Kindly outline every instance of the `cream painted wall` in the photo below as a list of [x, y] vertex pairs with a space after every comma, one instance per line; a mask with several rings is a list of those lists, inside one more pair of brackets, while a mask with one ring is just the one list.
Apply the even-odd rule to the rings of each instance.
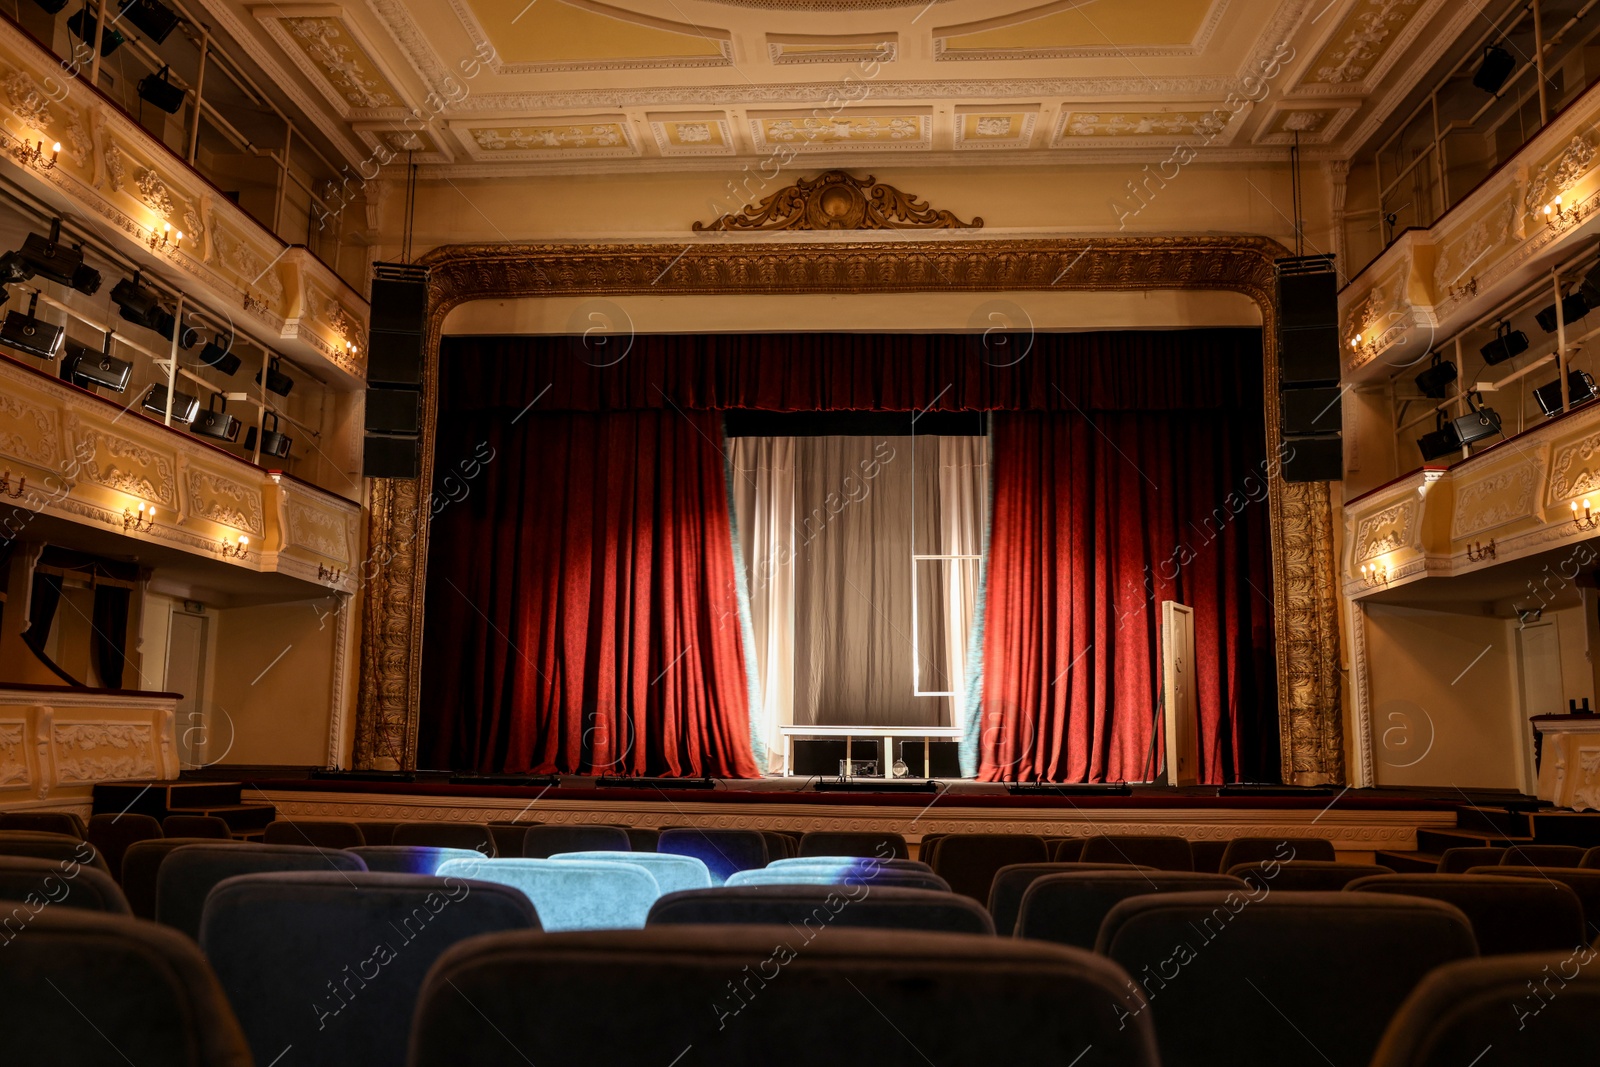
[[319, 628], [319, 616], [310, 601], [215, 610], [212, 638], [217, 666], [211, 693], [212, 736], [220, 738], [226, 730], [223, 721], [232, 725], [233, 742], [225, 763], [304, 765], [323, 766], [327, 760], [336, 630], [332, 625]]

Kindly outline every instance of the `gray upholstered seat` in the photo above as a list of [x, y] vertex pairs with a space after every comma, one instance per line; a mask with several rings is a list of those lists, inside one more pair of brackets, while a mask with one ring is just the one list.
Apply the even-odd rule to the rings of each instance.
[[1600, 928], [1600, 871], [1566, 867], [1541, 868], [1511, 865], [1502, 865], [1491, 867], [1478, 867], [1468, 870], [1468, 874], [1523, 878], [1531, 880], [1565, 884], [1576, 893], [1584, 910], [1586, 928], [1592, 933]]
[[55, 811], [14, 811], [0, 813], [0, 830], [17, 830], [55, 833], [82, 839], [87, 835], [84, 821], [76, 813]]
[[512, 887], [524, 893], [537, 909], [542, 927], [547, 930], [586, 930], [642, 927], [651, 906], [661, 893], [653, 875], [643, 865], [534, 858], [451, 860], [439, 866], [438, 876], [488, 881]]
[[140, 918], [154, 920], [156, 913], [156, 892], [160, 866], [172, 852], [183, 846], [200, 844], [221, 847], [250, 847], [243, 842], [221, 841], [205, 838], [155, 838], [130, 844], [124, 854], [121, 872], [121, 886], [134, 915]]
[[396, 825], [389, 844], [404, 845], [470, 849], [486, 856], [497, 856], [491, 831], [486, 824], [471, 823], [421, 822], [403, 822]]
[[529, 827], [539, 823], [531, 821], [491, 821], [488, 825], [491, 836], [495, 846], [495, 856], [523, 856], [523, 846], [526, 832]]
[[1502, 847], [1491, 847], [1472, 846], [1447, 849], [1442, 853], [1437, 868], [1437, 873], [1448, 874], [1456, 874], [1465, 873], [1475, 867], [1500, 864], [1505, 851]]
[[5, 918], [17, 919], [19, 906], [30, 914], [52, 905], [123, 915], [132, 915], [127, 900], [113, 879], [102, 870], [70, 861], [65, 862], [31, 857], [0, 856], [0, 931], [10, 928]]
[[1082, 837], [1065, 837], [1051, 841], [1049, 845], [1050, 862], [1080, 862], [1086, 839]]
[[807, 885], [862, 885], [910, 888], [949, 892], [950, 886], [936, 875], [927, 872], [887, 867], [872, 860], [845, 859], [837, 861], [787, 865], [735, 872], [723, 883], [729, 886]]
[[767, 885], [732, 885], [723, 887], [665, 894], [652, 907], [646, 925], [679, 924], [791, 925], [809, 932], [830, 926], [939, 931], [951, 933], [993, 934], [995, 929], [987, 912], [969, 898], [944, 891], [893, 886]]
[[1103, 864], [1072, 862], [1053, 862], [1036, 864], [1017, 864], [1002, 868], [995, 875], [987, 905], [988, 910], [994, 920], [997, 932], [1004, 936], [1011, 936], [1015, 931], [1023, 897], [1034, 881], [1045, 876], [1095, 870], [1106, 870], [1126, 872], [1137, 870], [1153, 871], [1155, 868], [1140, 868], [1122, 864]]
[[847, 831], [816, 831], [806, 833], [801, 839], [798, 853], [800, 857], [833, 856], [875, 857], [879, 859], [909, 858], [909, 849], [903, 836], [894, 832]]
[[393, 836], [396, 828], [401, 824], [395, 821], [381, 820], [357, 820], [356, 825], [361, 829], [366, 846], [380, 846], [393, 844]]
[[665, 893], [711, 887], [712, 883], [709, 871], [703, 862], [693, 857], [652, 852], [632, 852], [589, 851], [562, 853], [553, 858], [569, 861], [589, 862], [625, 863], [643, 867], [655, 878], [660, 892]]
[[660, 835], [660, 831], [654, 828], [636, 827], [627, 827], [625, 831], [629, 837], [631, 852], [653, 852], [657, 850]]
[[1516, 1067], [1576, 1063], [1592, 1053], [1596, 1019], [1600, 1017], [1600, 967], [1578, 964], [1584, 957], [1570, 949], [1555, 953], [1501, 956], [1443, 964], [1421, 981], [1390, 1022], [1370, 1067]]
[[188, 837], [222, 840], [232, 839], [232, 831], [227, 821], [218, 816], [175, 814], [166, 817], [162, 822], [163, 834], [168, 837]]
[[1470, 874], [1389, 874], [1357, 880], [1344, 887], [1350, 891], [1407, 895], [1445, 901], [1459, 908], [1471, 922], [1482, 956], [1568, 950], [1586, 942], [1582, 902], [1567, 884], [1543, 879]]
[[[426, 982], [417, 1013], [410, 1067], [459, 1067], [464, 1063], [700, 1065], [715, 1064], [812, 1067], [821, 1060], [895, 1067], [1003, 1063], [1096, 1067], [1156, 1067], [1148, 1013], [1134, 1016], [1127, 975], [1104, 959], [1063, 948], [988, 937], [900, 931], [831, 929], [809, 941], [798, 930], [764, 927], [662, 925], [640, 931], [499, 935], [458, 945], [440, 960]], [[596, 1005], [626, 1005], [624, 1023], [616, 1010], [596, 1010]]]
[[1504, 866], [1513, 866], [1551, 868], [1579, 868], [1585, 857], [1585, 849], [1574, 846], [1539, 844], [1513, 844], [1503, 849], [1500, 864]]
[[1228, 842], [1218, 868], [1225, 873], [1239, 865], [1275, 860], [1282, 862], [1314, 861], [1331, 862], [1336, 861], [1336, 853], [1331, 841], [1320, 838], [1254, 836], [1233, 838]]
[[1015, 925], [1016, 937], [1050, 941], [1089, 950], [1094, 948], [1103, 919], [1115, 905], [1130, 897], [1161, 893], [1246, 889], [1244, 882], [1226, 875], [1198, 872], [1167, 872], [1149, 868], [1105, 867], [1097, 869], [1081, 866], [1076, 869], [1049, 874], [1033, 879], [1022, 894]]
[[91, 843], [75, 836], [42, 831], [8, 830], [0, 832], [0, 855], [28, 857], [93, 866], [109, 874], [105, 861]]
[[962, 834], [947, 834], [938, 841], [932, 862], [935, 872], [948, 883], [953, 891], [972, 897], [981, 904], [987, 904], [995, 875], [1002, 867], [1019, 864], [1048, 862], [1048, 848], [1041, 836], [1015, 834]]
[[1341, 890], [1349, 883], [1358, 879], [1393, 873], [1392, 869], [1381, 865], [1345, 863], [1336, 861], [1298, 860], [1281, 862], [1275, 859], [1235, 865], [1226, 872], [1253, 885], [1265, 885], [1276, 891], [1307, 891], [1336, 892]]
[[458, 859], [473, 860], [483, 858], [482, 854], [468, 849], [444, 848], [424, 846], [365, 846], [349, 849], [351, 853], [361, 858], [369, 871], [400, 874], [434, 875], [439, 865], [449, 860]]
[[235, 876], [222, 881], [207, 896], [199, 942], [235, 1009], [258, 1065], [270, 1063], [292, 1045], [285, 1062], [305, 1064], [403, 1066], [415, 998], [432, 963], [449, 947], [468, 937], [511, 930], [539, 929], [534, 907], [521, 892], [496, 884], [426, 876], [364, 872], [296, 871]]
[[156, 920], [198, 939], [205, 899], [213, 888], [226, 879], [240, 875], [278, 871], [365, 871], [365, 865], [359, 857], [347, 851], [298, 846], [234, 843], [187, 844], [170, 852], [160, 864], [157, 872], [155, 914]]
[[595, 825], [541, 825], [528, 828], [525, 832], [521, 856], [529, 858], [547, 858], [562, 853], [587, 851], [624, 852], [632, 851], [627, 831], [619, 827]]
[[766, 844], [768, 859], [792, 858], [799, 855], [799, 844], [796, 839], [785, 833], [774, 831], [760, 831]]
[[167, 1067], [251, 1067], [251, 1056], [228, 1002], [196, 944], [171, 929], [137, 919], [68, 908], [48, 908], [33, 917], [22, 934], [5, 943], [0, 971], [0, 1021], [5, 1063], [19, 1065], [48, 1064], [52, 1067], [102, 1067], [131, 1064]]
[[133, 813], [111, 814], [91, 815], [85, 837], [99, 852], [114, 879], [120, 881], [123, 858], [129, 846], [138, 841], [164, 837], [160, 822], [151, 816]]
[[1194, 871], [1192, 851], [1186, 838], [1167, 835], [1102, 835], [1086, 838], [1079, 861], [1087, 863], [1109, 863], [1141, 866], [1170, 871]]
[[1226, 1063], [1238, 1067], [1281, 1067], [1286, 1063], [1367, 1064], [1389, 1019], [1429, 970], [1447, 963], [1476, 956], [1476, 943], [1466, 917], [1451, 905], [1427, 899], [1360, 893], [1310, 893], [1234, 891], [1144, 895], [1117, 903], [1102, 923], [1096, 949], [1138, 978], [1156, 1028], [1164, 1067]]
[[328, 849], [342, 849], [360, 847], [366, 844], [363, 833], [356, 823], [347, 821], [302, 819], [292, 820], [278, 819], [268, 824], [263, 835], [264, 844], [304, 845]]
[[1196, 872], [1219, 873], [1223, 870], [1221, 866], [1229, 841], [1204, 839], [1189, 841]]
[[693, 856], [706, 864], [715, 884], [722, 884], [734, 872], [764, 867], [770, 858], [767, 841], [760, 832], [740, 830], [707, 830], [688, 828], [662, 830], [656, 851], [664, 853]]

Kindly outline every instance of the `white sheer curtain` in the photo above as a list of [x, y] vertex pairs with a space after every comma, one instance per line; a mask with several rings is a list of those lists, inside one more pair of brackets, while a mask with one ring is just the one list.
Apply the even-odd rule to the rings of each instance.
[[741, 556], [746, 568], [753, 647], [749, 659], [755, 678], [756, 702], [751, 715], [759, 720], [767, 752], [766, 774], [781, 774], [784, 747], [779, 728], [793, 723], [794, 566], [793, 562], [795, 438], [734, 437], [729, 439], [732, 495]]

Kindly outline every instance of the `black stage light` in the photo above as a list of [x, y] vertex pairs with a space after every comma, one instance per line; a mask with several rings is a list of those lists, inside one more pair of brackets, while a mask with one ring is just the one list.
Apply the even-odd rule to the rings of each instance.
[[1504, 321], [1498, 326], [1495, 338], [1480, 348], [1480, 353], [1486, 364], [1491, 366], [1510, 360], [1528, 349], [1530, 342], [1524, 331], [1512, 330], [1510, 321]]
[[1431, 462], [1460, 452], [1461, 444], [1453, 425], [1445, 423], [1443, 412], [1438, 412], [1436, 419], [1436, 428], [1420, 437], [1417, 442], [1424, 462]]
[[67, 342], [66, 347], [67, 356], [62, 363], [62, 377], [83, 388], [100, 387], [119, 393], [125, 390], [131, 377], [132, 363], [110, 356], [113, 334], [107, 333], [105, 339], [103, 352], [97, 353], [85, 346]]
[[[278, 415], [274, 412], [268, 411], [263, 413], [263, 427], [260, 433], [260, 455], [280, 458], [288, 458], [292, 445], [292, 439], [279, 430]], [[256, 447], [258, 432], [256, 427], [251, 427], [247, 430], [244, 446], [246, 451], [253, 452]], [[271, 430], [265, 428], [266, 419], [271, 419]]]
[[1435, 399], [1444, 399], [1447, 395], [1448, 386], [1457, 381], [1457, 368], [1453, 362], [1443, 362], [1440, 353], [1435, 352], [1429, 367], [1416, 376], [1415, 385], [1424, 396]]
[[[1572, 370], [1568, 374], [1568, 395], [1570, 408], [1596, 399], [1596, 387], [1594, 379], [1584, 371]], [[1535, 389], [1534, 396], [1544, 414], [1551, 417], [1562, 414], [1561, 391], [1559, 378]]]
[[201, 350], [198, 357], [200, 362], [230, 376], [237, 372], [241, 364], [241, 358], [232, 352], [234, 336], [217, 333]]
[[1502, 435], [1500, 415], [1491, 408], [1481, 406], [1481, 396], [1475, 392], [1469, 392], [1467, 396], [1470, 412], [1451, 421], [1459, 442], [1464, 445], [1488, 438]]
[[35, 0], [36, 5], [43, 9], [46, 13], [53, 14], [57, 14], [66, 7], [67, 0]]
[[[287, 396], [292, 388], [294, 381], [280, 369], [281, 357], [271, 355], [266, 372], [266, 386], [267, 390], [281, 396]], [[262, 376], [259, 371], [254, 379], [259, 385], [262, 381]]]
[[0, 343], [42, 359], [54, 360], [62, 347], [65, 335], [63, 327], [39, 321], [36, 316], [38, 297], [36, 292], [32, 298], [27, 312], [13, 311], [8, 313], [0, 330]]
[[1496, 44], [1486, 46], [1478, 69], [1474, 75], [1473, 84], [1481, 90], [1492, 95], [1497, 94], [1511, 73], [1515, 65], [1512, 55], [1505, 49]]
[[[97, 20], [94, 15], [90, 14], [86, 0], [84, 8], [67, 20], [68, 29], [81, 40], [88, 42], [95, 34]], [[114, 27], [107, 27], [100, 37], [100, 53], [102, 57], [109, 56], [126, 41], [125, 36]]]
[[[173, 391], [172, 415], [173, 421], [187, 423], [193, 421], [199, 409], [198, 397], [179, 391]], [[167, 404], [167, 387], [163, 384], [152, 384], [141, 401], [141, 406], [147, 411], [159, 417], [165, 417]]]
[[67, 246], [59, 241], [59, 220], [52, 226], [52, 234], [49, 238], [31, 232], [25, 240], [19, 255], [30, 275], [38, 275], [73, 288], [87, 295], [95, 294], [101, 283], [100, 273], [85, 264], [82, 249]]
[[0, 304], [4, 303], [9, 297], [9, 292], [3, 289], [3, 285], [18, 283], [28, 280], [31, 275], [19, 252], [12, 251], [0, 256]]
[[[1585, 317], [1590, 312], [1590, 305], [1583, 292], [1579, 291], [1565, 297], [1561, 302], [1561, 324], [1571, 324]], [[1553, 303], [1536, 314], [1536, 320], [1541, 328], [1547, 333], [1555, 333], [1558, 328], [1556, 305]]]
[[[133, 278], [120, 281], [112, 290], [111, 298], [118, 305], [120, 316], [127, 321], [146, 328], [169, 340], [173, 338], [178, 323], [172, 310], [160, 302], [160, 293], [141, 284], [137, 272]], [[192, 327], [184, 327], [179, 338], [179, 346], [187, 350], [199, 342], [199, 332]]]
[[138, 94], [141, 99], [169, 114], [175, 114], [183, 104], [185, 97], [185, 89], [173, 84], [167, 78], [169, 67], [164, 65], [159, 72], [147, 75], [138, 82]]
[[[221, 393], [214, 393], [208, 400], [207, 408], [197, 412], [189, 428], [196, 435], [231, 442], [237, 441], [240, 429], [239, 419], [226, 412], [226, 400]], [[218, 401], [222, 402], [220, 409], [214, 406]]]
[[147, 36], [156, 44], [163, 43], [180, 21], [178, 14], [157, 0], [124, 0], [120, 16]]

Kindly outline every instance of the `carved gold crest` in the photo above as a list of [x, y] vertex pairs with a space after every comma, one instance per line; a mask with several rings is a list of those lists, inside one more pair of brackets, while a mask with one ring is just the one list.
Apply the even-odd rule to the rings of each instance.
[[981, 229], [984, 220], [976, 216], [971, 222], [963, 222], [950, 211], [934, 208], [888, 184], [876, 183], [873, 175], [861, 180], [841, 170], [829, 170], [813, 178], [802, 180], [734, 214], [724, 214], [709, 223], [694, 222], [692, 228], [694, 232], [739, 230], [758, 231], [793, 230], [947, 229]]

